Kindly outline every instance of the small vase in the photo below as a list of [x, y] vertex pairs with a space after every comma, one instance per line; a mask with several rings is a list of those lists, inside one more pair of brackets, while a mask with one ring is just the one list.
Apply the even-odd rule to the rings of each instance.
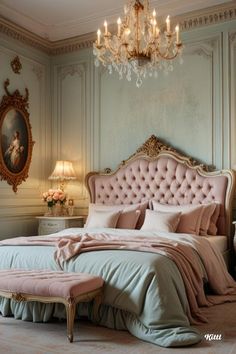
[[53, 216], [53, 207], [52, 206], [48, 206], [47, 209], [47, 210], [44, 215], [45, 216]]
[[62, 206], [61, 204], [55, 204], [53, 208], [53, 216], [58, 217], [58, 216], [62, 216], [63, 215], [63, 211]]

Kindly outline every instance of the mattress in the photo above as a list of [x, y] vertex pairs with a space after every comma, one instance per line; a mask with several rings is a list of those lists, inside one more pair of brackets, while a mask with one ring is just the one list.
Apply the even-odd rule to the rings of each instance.
[[210, 243], [215, 245], [220, 252], [223, 253], [228, 249], [228, 241], [226, 236], [218, 235], [216, 236], [205, 236]]

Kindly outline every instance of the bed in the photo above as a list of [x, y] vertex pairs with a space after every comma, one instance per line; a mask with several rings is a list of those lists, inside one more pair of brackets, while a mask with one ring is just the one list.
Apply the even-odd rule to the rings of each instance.
[[[87, 175], [86, 181], [92, 208], [97, 205], [102, 209], [95, 212], [99, 215], [97, 227], [87, 227], [83, 229], [67, 229], [49, 236], [11, 239], [0, 242], [0, 268], [51, 269], [58, 270], [59, 265], [64, 271], [87, 272], [102, 276], [105, 281], [104, 297], [100, 312], [100, 325], [121, 330], [128, 330], [140, 339], [165, 347], [187, 346], [197, 343], [202, 339], [202, 335], [194, 328], [194, 324], [205, 320], [200, 314], [200, 307], [213, 305], [216, 297], [205, 297], [204, 288], [219, 295], [216, 303], [235, 300], [236, 284], [227, 272], [223, 259], [229, 266], [232, 247], [231, 218], [234, 184], [234, 176], [231, 170], [208, 172], [206, 167], [179, 153], [171, 147], [164, 144], [152, 135], [128, 160], [122, 162], [116, 171], [107, 170], [102, 173], [92, 172]], [[200, 211], [200, 205], [217, 203], [218, 214], [216, 222], [217, 235], [207, 235], [199, 236], [181, 233], [148, 229], [142, 228], [146, 221], [146, 209], [162, 206], [177, 207], [182, 205], [189, 209], [193, 206]], [[11, 302], [7, 299], [0, 299], [0, 310], [3, 316], [13, 315], [23, 320], [48, 321], [53, 317], [65, 317], [64, 309], [58, 305], [33, 303], [29, 304]], [[111, 207], [118, 211], [109, 211], [109, 222], [116, 217], [116, 226], [121, 214], [120, 205], [125, 206], [129, 211], [129, 206], [142, 205], [138, 211], [137, 224], [141, 222], [142, 229], [134, 229], [103, 227], [99, 223], [107, 212], [100, 210]], [[78, 316], [87, 316], [92, 320], [91, 304], [78, 306]], [[179, 221], [185, 212], [168, 213], [151, 210], [151, 214], [171, 217]], [[182, 259], [186, 250], [187, 266]], [[219, 287], [221, 280], [223, 285]]]

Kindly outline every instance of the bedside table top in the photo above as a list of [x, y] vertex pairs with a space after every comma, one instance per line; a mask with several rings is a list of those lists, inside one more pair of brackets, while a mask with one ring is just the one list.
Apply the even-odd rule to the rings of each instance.
[[36, 219], [42, 219], [49, 220], [47, 219], [56, 220], [68, 220], [79, 219], [83, 219], [87, 216], [83, 215], [80, 215], [76, 216], [36, 216]]

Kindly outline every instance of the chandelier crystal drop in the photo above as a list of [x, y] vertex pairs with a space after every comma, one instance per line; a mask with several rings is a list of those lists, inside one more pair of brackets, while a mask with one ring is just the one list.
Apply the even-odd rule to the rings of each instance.
[[157, 21], [157, 14], [155, 8], [151, 14], [149, 7], [149, 1], [145, 0], [142, 2], [139, 0], [129, 0], [128, 4], [124, 6], [124, 19], [118, 18], [117, 23], [117, 32], [113, 36], [108, 30], [108, 25], [106, 21], [104, 23], [104, 32], [98, 29], [97, 34], [97, 39], [94, 45], [95, 65], [99, 66], [101, 62], [107, 68], [110, 74], [114, 70], [118, 72], [120, 79], [125, 77], [130, 82], [133, 74], [136, 76], [136, 86], [139, 87], [142, 85], [143, 79], [149, 76], [157, 77], [160, 69], [167, 73], [173, 70], [172, 60], [176, 58], [182, 51], [183, 46], [180, 39], [179, 25], [175, 26], [175, 31], [171, 30], [170, 16], [167, 16], [164, 31], [161, 30]]

